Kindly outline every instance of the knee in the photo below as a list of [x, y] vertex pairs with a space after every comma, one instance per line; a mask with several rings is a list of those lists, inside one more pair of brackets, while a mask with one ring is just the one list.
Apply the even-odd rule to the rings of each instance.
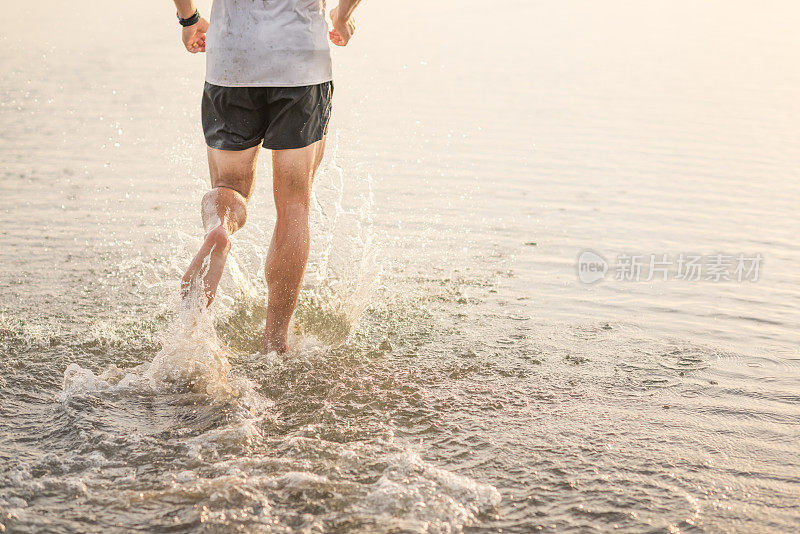
[[281, 179], [276, 190], [276, 201], [287, 204], [300, 204], [309, 205], [311, 196], [311, 179], [307, 177], [304, 179]]
[[212, 185], [216, 190], [221, 188], [233, 190], [237, 193], [247, 202], [250, 198], [253, 192], [253, 187], [255, 179], [255, 165], [251, 168], [242, 168], [232, 165], [227, 165], [220, 168], [214, 168], [211, 173], [211, 179]]
[[310, 212], [309, 205], [309, 201], [307, 197], [291, 197], [280, 200], [276, 202], [276, 209], [278, 222], [294, 222], [308, 220]]
[[275, 200], [278, 217], [281, 218], [289, 217], [295, 219], [308, 216], [311, 199], [311, 180], [309, 176], [290, 176], [285, 175], [280, 177], [275, 177], [278, 181], [275, 193]]

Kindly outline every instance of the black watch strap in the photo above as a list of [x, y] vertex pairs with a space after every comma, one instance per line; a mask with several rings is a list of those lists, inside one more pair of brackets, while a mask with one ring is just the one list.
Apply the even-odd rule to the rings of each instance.
[[180, 25], [186, 27], [191, 26], [197, 23], [200, 19], [200, 15], [198, 10], [196, 9], [195, 13], [191, 16], [185, 19], [181, 18], [179, 14], [177, 14]]

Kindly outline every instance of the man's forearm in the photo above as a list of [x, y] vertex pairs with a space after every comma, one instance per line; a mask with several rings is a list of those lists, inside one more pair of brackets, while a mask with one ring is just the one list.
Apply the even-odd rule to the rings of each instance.
[[342, 19], [340, 20], [346, 21], [350, 19], [355, 9], [361, 0], [340, 0], [338, 7], [338, 16]]
[[175, 5], [177, 9], [178, 15], [181, 18], [189, 18], [195, 13], [196, 9], [195, 5], [193, 0], [174, 0]]

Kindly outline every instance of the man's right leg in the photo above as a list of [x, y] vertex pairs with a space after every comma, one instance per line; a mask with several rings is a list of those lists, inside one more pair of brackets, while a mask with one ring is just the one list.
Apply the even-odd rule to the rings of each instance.
[[212, 189], [203, 197], [201, 211], [206, 236], [203, 244], [187, 270], [182, 280], [182, 291], [185, 297], [192, 289], [202, 287], [206, 298], [206, 305], [210, 305], [215, 296], [218, 285], [223, 273], [230, 245], [230, 236], [246, 223], [246, 205], [253, 192], [259, 145], [239, 152], [207, 148]]
[[322, 159], [325, 143], [325, 138], [304, 148], [283, 150], [273, 150], [273, 191], [277, 214], [275, 227], [267, 257], [265, 271], [269, 292], [264, 343], [264, 352], [276, 351], [281, 354], [287, 350], [288, 327], [298, 299], [310, 250], [310, 209], [311, 189], [315, 173]]

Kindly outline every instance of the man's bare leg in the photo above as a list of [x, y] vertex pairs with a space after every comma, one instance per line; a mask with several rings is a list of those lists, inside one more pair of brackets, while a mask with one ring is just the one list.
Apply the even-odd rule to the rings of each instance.
[[324, 154], [325, 138], [305, 148], [273, 151], [273, 191], [277, 214], [275, 227], [268, 253], [265, 271], [269, 294], [264, 343], [264, 351], [285, 352], [289, 323], [297, 302], [310, 250], [310, 197], [314, 175]]
[[230, 246], [230, 236], [245, 224], [247, 215], [246, 206], [254, 188], [257, 158], [260, 145], [249, 149], [238, 151], [229, 151], [207, 148], [212, 188], [203, 198], [201, 210], [203, 223], [206, 234], [204, 242], [182, 279], [182, 289], [184, 296], [201, 281], [206, 298], [206, 305], [210, 305], [215, 296], [218, 285], [223, 273]]

